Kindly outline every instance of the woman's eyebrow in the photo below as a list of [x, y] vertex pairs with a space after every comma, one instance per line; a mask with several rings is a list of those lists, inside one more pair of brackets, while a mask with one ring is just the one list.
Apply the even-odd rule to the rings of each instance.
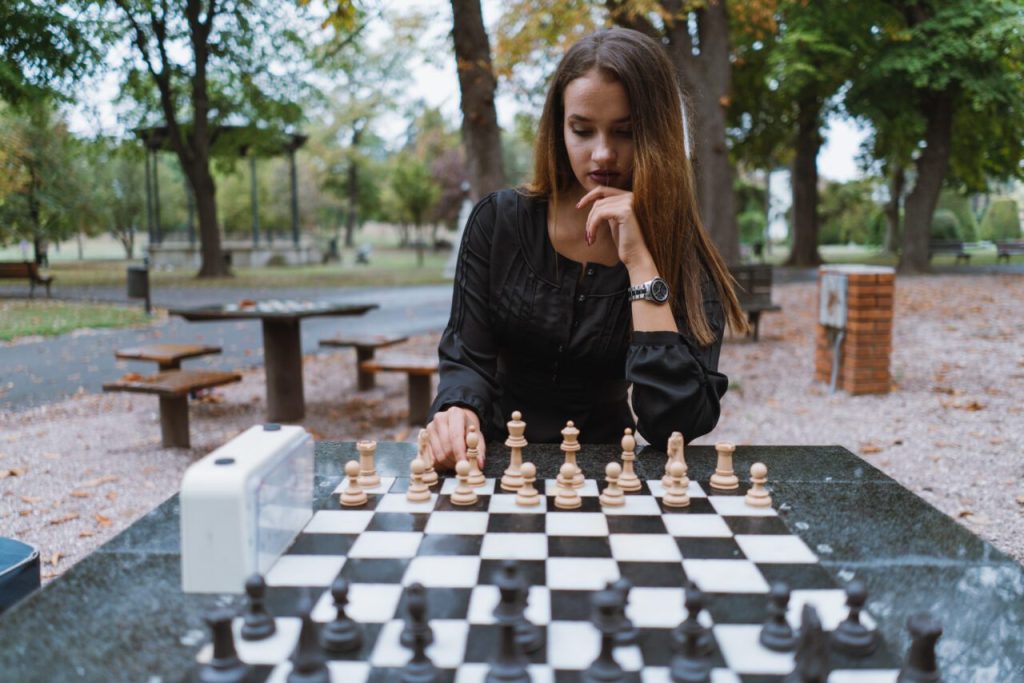
[[[571, 122], [591, 123], [593, 121], [591, 119], [578, 114], [571, 114], [566, 118]], [[628, 123], [631, 117], [627, 116], [615, 120], [611, 123], [617, 124]]]

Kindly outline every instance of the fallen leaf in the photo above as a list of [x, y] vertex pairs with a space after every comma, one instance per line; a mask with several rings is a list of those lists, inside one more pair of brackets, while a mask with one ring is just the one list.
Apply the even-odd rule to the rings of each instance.
[[95, 532], [90, 530], [83, 530], [79, 532], [79, 537], [83, 538], [95, 536]]
[[859, 451], [862, 454], [874, 454], [882, 452], [883, 448], [879, 446], [872, 443], [861, 444]]
[[119, 477], [115, 475], [105, 475], [98, 478], [87, 481], [80, 484], [81, 487], [92, 488], [100, 485], [104, 483], [118, 481]]
[[23, 476], [27, 470], [27, 468], [21, 467], [17, 467], [4, 470], [0, 470], [0, 479], [3, 479], [9, 476]]
[[39, 502], [43, 500], [43, 497], [33, 496], [21, 496], [21, 500], [26, 503], [30, 504], [34, 504]]
[[95, 518], [98, 523], [103, 526], [108, 526], [113, 523], [111, 519], [99, 513], [95, 513]]
[[69, 494], [73, 497], [80, 498], [84, 498], [91, 497], [92, 494], [84, 491], [74, 490]]
[[957, 513], [958, 518], [965, 518], [971, 516], [975, 514], [973, 511], [969, 510], [962, 510]]
[[142, 379], [143, 377], [140, 373], [131, 372], [126, 374], [122, 375], [121, 380], [126, 381], [137, 381]]
[[108, 491], [105, 496], [108, 500], [112, 501], [116, 501], [119, 495], [117, 491]]
[[63, 554], [59, 552], [54, 552], [50, 557], [48, 561], [52, 566], [56, 566], [59, 562]]
[[71, 512], [52, 519], [47, 522], [51, 525], [56, 525], [71, 521], [78, 518], [79, 514], [75, 512]]
[[20, 512], [19, 510], [19, 515], [23, 517], [31, 515], [33, 511], [31, 510], [21, 510]]

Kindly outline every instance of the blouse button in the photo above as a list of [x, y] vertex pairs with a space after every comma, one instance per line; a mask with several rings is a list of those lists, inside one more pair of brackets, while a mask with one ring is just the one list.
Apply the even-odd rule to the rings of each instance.
[[593, 276], [594, 274], [594, 269], [592, 268], [588, 268], [586, 272], [587, 275], [589, 276]]
[[585, 301], [587, 295], [581, 294], [578, 297], [578, 302], [582, 303], [583, 302]]

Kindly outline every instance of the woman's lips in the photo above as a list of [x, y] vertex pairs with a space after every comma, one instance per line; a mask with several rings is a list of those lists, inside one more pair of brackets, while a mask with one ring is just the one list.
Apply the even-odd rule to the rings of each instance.
[[602, 185], [607, 185], [618, 176], [618, 173], [612, 172], [592, 172], [588, 174], [590, 178]]

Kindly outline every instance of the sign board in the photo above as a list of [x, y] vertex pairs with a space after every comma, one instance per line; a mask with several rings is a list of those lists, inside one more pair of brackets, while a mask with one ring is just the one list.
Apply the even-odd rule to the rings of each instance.
[[819, 310], [819, 323], [833, 328], [844, 329], [846, 324], [847, 316], [847, 278], [844, 273], [826, 272], [821, 275]]

